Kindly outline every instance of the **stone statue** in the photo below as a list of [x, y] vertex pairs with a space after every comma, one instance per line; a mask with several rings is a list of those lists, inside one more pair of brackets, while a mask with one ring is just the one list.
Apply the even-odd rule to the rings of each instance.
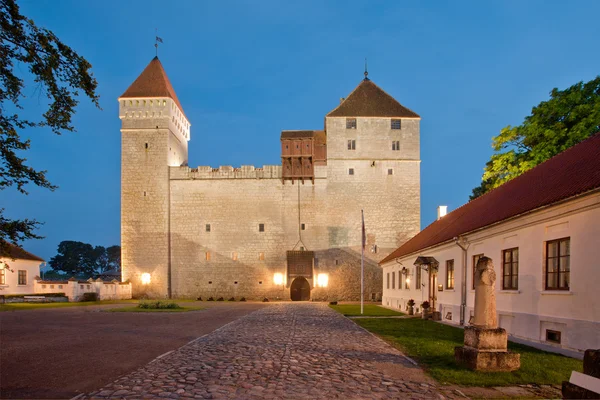
[[474, 275], [475, 297], [473, 321], [470, 326], [466, 326], [464, 330], [464, 346], [455, 347], [455, 358], [458, 363], [465, 365], [472, 370], [483, 371], [513, 371], [520, 368], [520, 354], [508, 351], [507, 346], [508, 335], [505, 329], [498, 327], [497, 322], [495, 287], [496, 276], [492, 260], [484, 256], [478, 260]]
[[474, 280], [475, 280], [475, 292], [474, 315], [472, 325], [481, 328], [485, 328], [492, 329], [497, 328], [497, 316], [496, 309], [495, 288], [496, 274], [494, 270], [493, 262], [490, 258], [483, 256], [477, 262]]

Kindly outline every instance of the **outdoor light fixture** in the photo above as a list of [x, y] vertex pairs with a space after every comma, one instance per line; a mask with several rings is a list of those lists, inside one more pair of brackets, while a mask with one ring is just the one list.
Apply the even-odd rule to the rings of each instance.
[[410, 283], [410, 279], [408, 276], [405, 281], [406, 281], [407, 285], [408, 284]]
[[438, 291], [443, 291], [443, 285], [442, 284], [438, 284]]
[[283, 283], [283, 275], [280, 273], [275, 273], [274, 276], [274, 284], [277, 285], [282, 285]]
[[141, 276], [141, 283], [145, 285], [150, 284], [151, 280], [151, 275], [148, 273], [143, 273]]
[[327, 287], [328, 283], [328, 274], [318, 274], [317, 279], [317, 285], [320, 287]]

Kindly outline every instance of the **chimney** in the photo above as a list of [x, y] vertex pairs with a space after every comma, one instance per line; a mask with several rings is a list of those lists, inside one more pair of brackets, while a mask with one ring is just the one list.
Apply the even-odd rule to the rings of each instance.
[[437, 220], [439, 220], [444, 216], [447, 214], [447, 206], [443, 205], [437, 207]]

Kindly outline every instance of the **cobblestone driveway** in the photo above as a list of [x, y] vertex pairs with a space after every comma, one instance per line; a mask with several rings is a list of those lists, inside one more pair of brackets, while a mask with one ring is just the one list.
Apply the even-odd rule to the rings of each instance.
[[89, 395], [92, 398], [160, 398], [201, 399], [208, 398], [257, 399], [337, 399], [441, 398], [434, 384], [425, 377], [422, 371], [390, 346], [323, 304], [303, 303], [283, 303], [272, 305], [241, 318], [207, 335], [202, 337]]

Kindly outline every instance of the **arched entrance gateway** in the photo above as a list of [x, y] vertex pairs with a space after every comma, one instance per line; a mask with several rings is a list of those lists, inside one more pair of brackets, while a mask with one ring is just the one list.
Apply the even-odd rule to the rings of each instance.
[[290, 295], [292, 301], [306, 301], [310, 300], [310, 285], [308, 281], [303, 277], [296, 277], [292, 283], [290, 289]]

